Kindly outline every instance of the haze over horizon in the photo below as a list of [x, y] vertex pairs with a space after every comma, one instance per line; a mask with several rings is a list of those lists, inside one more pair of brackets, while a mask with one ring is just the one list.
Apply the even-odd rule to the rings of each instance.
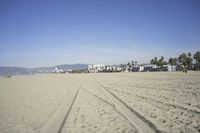
[[52, 66], [56, 65], [65, 64], [83, 63], [88, 64], [100, 63], [105, 64], [117, 64], [126, 63], [132, 60], [136, 60], [140, 63], [147, 63], [155, 56], [163, 56], [167, 59], [170, 57], [175, 57], [184, 52], [195, 52], [200, 50], [200, 0], [170, 0], [166, 1], [156, 0], [95, 0], [97, 1], [89, 0], [79, 1], [65, 0], [53, 0], [47, 1], [31, 0], [27, 1], [15, 0], [10, 1], [2, 0], [0, 2], [0, 66], [38, 67]]

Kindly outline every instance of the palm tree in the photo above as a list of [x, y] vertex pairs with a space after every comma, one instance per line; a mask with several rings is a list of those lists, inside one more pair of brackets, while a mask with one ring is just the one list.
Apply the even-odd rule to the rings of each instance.
[[178, 58], [177, 60], [177, 58], [173, 58], [173, 65], [177, 65]]
[[171, 70], [172, 70], [173, 60], [173, 58], [170, 58], [168, 62], [171, 66]]
[[154, 57], [154, 58], [154, 59], [156, 63], [158, 58], [156, 57]]
[[152, 64], [156, 64], [155, 63], [154, 59], [151, 59], [150, 63]]
[[162, 55], [158, 62], [158, 64], [161, 68], [162, 70], [163, 66], [164, 65], [167, 63], [164, 61], [164, 57]]
[[150, 63], [154, 65], [156, 65], [160, 68], [162, 69], [164, 65], [168, 64], [166, 63], [168, 62], [164, 61], [164, 57], [162, 55], [160, 59], [159, 58], [159, 61], [157, 57], [154, 57], [154, 59], [151, 59]]
[[132, 70], [131, 69], [132, 64], [131, 64], [129, 61], [127, 65], [128, 67], [128, 71]]
[[187, 65], [190, 70], [192, 67], [192, 61], [193, 61], [191, 57], [191, 53], [190, 52], [186, 55], [188, 55], [186, 59]]
[[180, 56], [179, 54], [178, 61], [180, 64], [185, 66], [186, 65], [185, 62], [186, 58], [186, 54], [184, 53], [183, 52]]
[[183, 66], [183, 71], [186, 72], [187, 72], [187, 70], [192, 64], [192, 62], [191, 53], [188, 53], [187, 55], [184, 53], [182, 53], [178, 58], [179, 63]]
[[133, 66], [135, 62], [133, 60], [131, 63], [132, 67]]
[[178, 59], [176, 58], [170, 58], [168, 62], [168, 64], [172, 65], [171, 66], [171, 70], [173, 65], [177, 65], [177, 63]]
[[136, 66], [137, 65], [137, 61], [135, 61]]
[[193, 56], [193, 57], [196, 61], [196, 64], [198, 67], [197, 66], [198, 70], [200, 70], [199, 65], [200, 67], [200, 51], [197, 51]]
[[160, 60], [163, 61], [164, 59], [164, 57], [162, 55]]
[[189, 51], [188, 56], [189, 57], [191, 57], [191, 53]]
[[193, 56], [193, 57], [196, 61], [197, 65], [198, 64], [200, 63], [200, 51], [197, 51]]
[[122, 71], [125, 71], [126, 69], [126, 65], [122, 64], [121, 65]]
[[173, 58], [170, 58], [169, 61], [168, 61], [171, 66], [173, 65]]
[[157, 65], [157, 57], [153, 57], [155, 58], [150, 61], [152, 63], [150, 64]]

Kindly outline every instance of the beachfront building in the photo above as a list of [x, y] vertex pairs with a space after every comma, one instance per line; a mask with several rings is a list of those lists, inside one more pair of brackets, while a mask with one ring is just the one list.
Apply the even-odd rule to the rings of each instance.
[[162, 68], [156, 65], [149, 64], [145, 64], [147, 65], [144, 65], [144, 70], [142, 71], [170, 71], [168, 72], [172, 71], [176, 71], [177, 69], [177, 65], [163, 65], [163, 67]]
[[139, 72], [142, 72], [144, 70], [144, 66], [139, 66]]
[[172, 71], [176, 71], [177, 66], [175, 65], [167, 65], [167, 70], [171, 72]]
[[92, 73], [103, 72], [119, 72], [123, 71], [123, 67], [118, 65], [110, 65], [98, 64], [94, 64], [92, 65], [88, 65], [88, 72]]
[[64, 70], [62, 69], [58, 69], [56, 66], [53, 71], [52, 69], [53, 74], [54, 73], [64, 73]]
[[123, 67], [119, 66], [116, 66], [115, 69], [115, 71], [119, 72], [123, 71]]
[[105, 65], [103, 72], [120, 72], [124, 69], [120, 66], [116, 65], [107, 65], [106, 67]]
[[103, 72], [111, 72], [113, 70], [112, 66], [110, 66], [108, 65], [104, 67]]
[[134, 65], [132, 68], [132, 72], [140, 72], [144, 71], [144, 66], [142, 65]]
[[88, 72], [92, 73], [103, 72], [143, 72], [160, 71], [175, 71], [177, 70], [177, 66], [176, 65], [170, 66], [172, 65], [163, 65], [163, 67], [162, 68], [154, 64], [131, 64], [130, 66], [130, 62], [129, 64], [123, 65], [108, 65], [98, 64], [88, 65]]
[[94, 73], [99, 72], [104, 70], [105, 66], [104, 64], [94, 64], [92, 65], [88, 65], [88, 70], [90, 73]]
[[149, 64], [144, 64], [143, 66], [143, 70], [141, 71], [147, 71], [145, 72], [154, 71], [158, 68], [157, 65]]

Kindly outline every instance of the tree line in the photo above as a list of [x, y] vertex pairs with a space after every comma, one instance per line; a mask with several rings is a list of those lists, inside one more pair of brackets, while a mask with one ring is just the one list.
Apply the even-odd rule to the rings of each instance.
[[[174, 66], [172, 65], [177, 66], [179, 66], [181, 70], [184, 70], [182, 71], [187, 72], [187, 70], [198, 70], [199, 72], [200, 68], [200, 51], [195, 52], [192, 57], [192, 54], [190, 52], [186, 54], [187, 53], [183, 53], [176, 58], [177, 57], [173, 58], [169, 58], [168, 62], [166, 61], [164, 61], [164, 57], [162, 55], [161, 58], [155, 57], [152, 59], [151, 59], [150, 63], [156, 65], [161, 69], [163, 68], [163, 66], [168, 64]], [[193, 58], [195, 61], [195, 63], [193, 63]]]

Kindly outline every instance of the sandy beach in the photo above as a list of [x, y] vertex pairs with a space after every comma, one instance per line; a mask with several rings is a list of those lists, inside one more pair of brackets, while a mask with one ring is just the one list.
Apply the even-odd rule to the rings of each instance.
[[0, 133], [34, 133], [49, 132], [48, 130], [54, 129], [54, 132], [65, 133], [78, 133], [82, 132], [87, 133], [123, 133], [146, 132], [161, 132], [174, 133], [185, 132], [196, 133], [200, 132], [200, 72], [190, 72], [186, 74], [181, 72], [147, 72], [145, 73], [108, 73], [86, 74], [53, 74], [37, 75], [15, 76], [11, 78], [0, 77]]

